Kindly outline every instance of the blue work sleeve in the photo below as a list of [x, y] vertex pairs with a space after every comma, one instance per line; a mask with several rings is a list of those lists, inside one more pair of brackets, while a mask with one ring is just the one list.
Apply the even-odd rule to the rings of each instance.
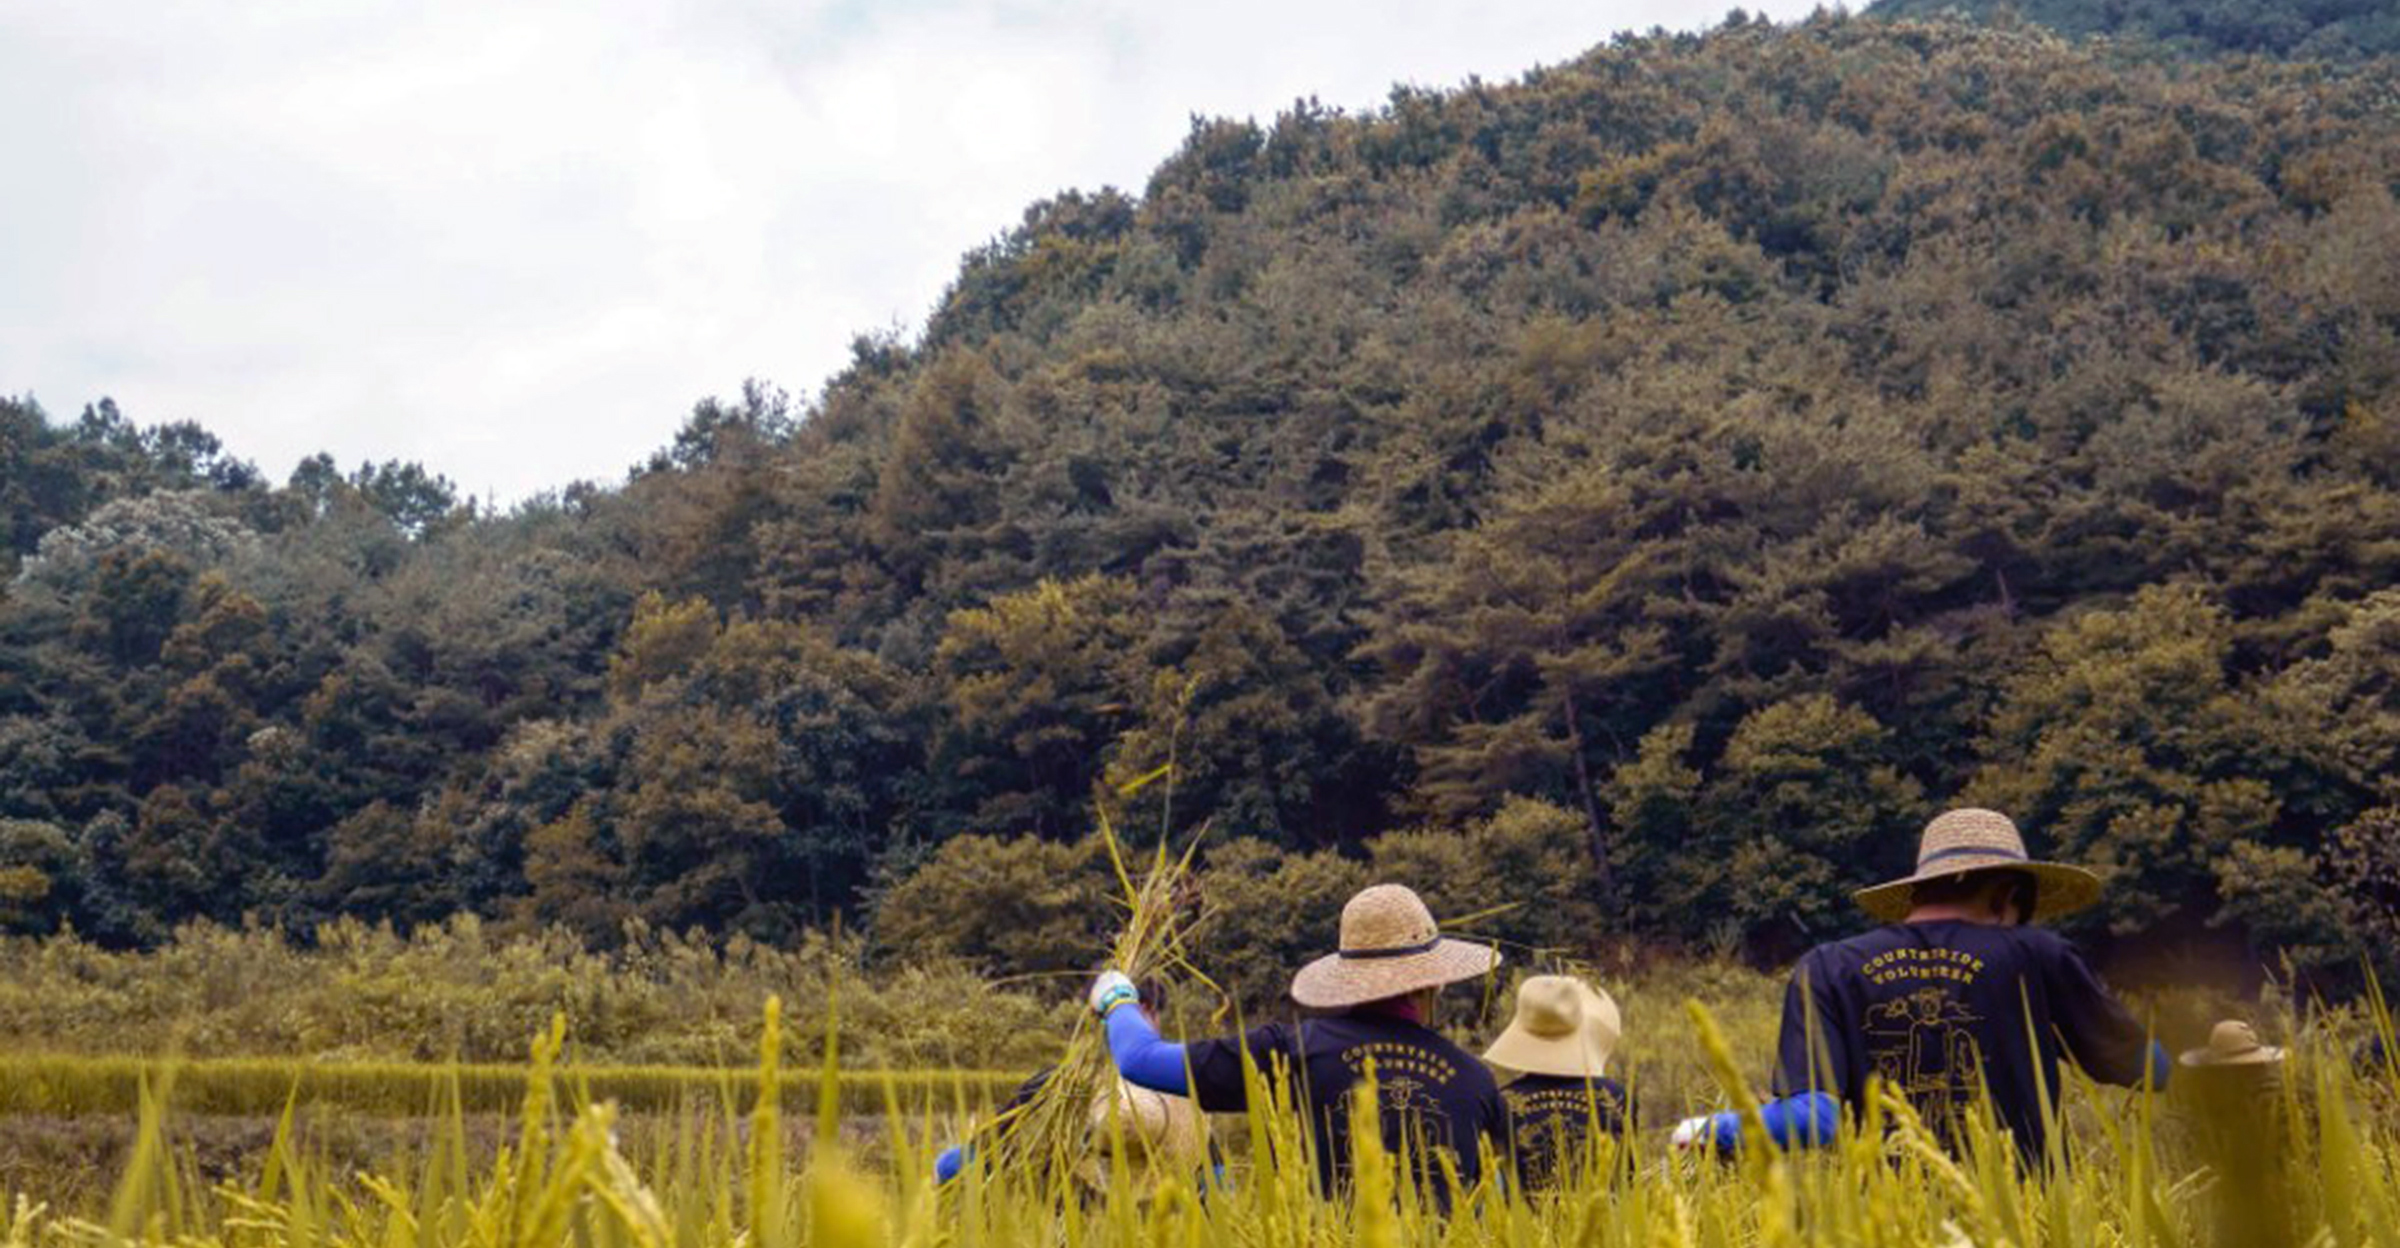
[[1176, 1095], [1189, 1095], [1185, 1045], [1161, 1039], [1147, 1017], [1137, 1008], [1116, 1008], [1104, 1020], [1108, 1047], [1118, 1073], [1127, 1081], [1149, 1090]]
[[[1770, 1140], [1780, 1149], [1830, 1145], [1838, 1135], [1841, 1113], [1839, 1101], [1824, 1092], [1808, 1092], [1771, 1102], [1761, 1107], [1762, 1123]], [[1713, 1116], [1712, 1123], [1718, 1149], [1730, 1153], [1736, 1149], [1740, 1135], [1739, 1114], [1727, 1112]]]
[[2153, 1091], [2163, 1091], [2167, 1088], [2174, 1063], [2165, 1047], [2154, 1039], [2149, 1045], [2145, 1077], [2148, 1088]]

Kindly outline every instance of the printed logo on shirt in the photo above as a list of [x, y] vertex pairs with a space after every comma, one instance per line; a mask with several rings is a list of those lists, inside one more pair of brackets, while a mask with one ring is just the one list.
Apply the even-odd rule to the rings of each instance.
[[1370, 1042], [1349, 1047], [1340, 1054], [1343, 1064], [1356, 1077], [1363, 1081], [1370, 1059], [1373, 1065], [1378, 1107], [1384, 1114], [1446, 1122], [1447, 1114], [1439, 1094], [1456, 1076], [1457, 1069], [1440, 1055], [1409, 1044], [1393, 1042]]
[[1867, 960], [1859, 969], [1870, 983], [1881, 986], [1908, 979], [1938, 979], [1973, 985], [1984, 969], [1984, 960], [1962, 951], [1943, 948], [1908, 947], [1890, 950]]
[[1595, 1112], [1604, 1119], [1622, 1110], [1614, 1094], [1603, 1088], [1594, 1088], [1589, 1091], [1579, 1088], [1554, 1088], [1528, 1093], [1508, 1089], [1504, 1095], [1513, 1113], [1521, 1117], [1546, 1116], [1554, 1115], [1580, 1122]]
[[1941, 988], [1925, 988], [1893, 1001], [1868, 1007], [1864, 1021], [1868, 1052], [1878, 1075], [1913, 1101], [1956, 1098], [1971, 1091], [1981, 1078], [1981, 1054], [1972, 1030], [1984, 1020]]
[[1438, 1054], [1410, 1044], [1395, 1042], [1371, 1042], [1351, 1046], [1340, 1053], [1341, 1061], [1355, 1077], [1364, 1078], [1366, 1064], [1371, 1058], [1379, 1081], [1388, 1084], [1402, 1078], [1445, 1088], [1457, 1075], [1456, 1068]]
[[1553, 1087], [1532, 1091], [1513, 1088], [1502, 1091], [1512, 1118], [1512, 1142], [1520, 1176], [1533, 1187], [1549, 1187], [1559, 1180], [1562, 1169], [1587, 1153], [1595, 1120], [1603, 1131], [1615, 1131], [1626, 1118], [1623, 1101], [1615, 1090], [1597, 1085], [1589, 1087]]
[[1567, 1151], [1580, 1148], [1587, 1134], [1585, 1121], [1579, 1109], [1575, 1114], [1563, 1114], [1556, 1117], [1517, 1118], [1514, 1132], [1514, 1140], [1520, 1157], [1537, 1157], [1556, 1151]]

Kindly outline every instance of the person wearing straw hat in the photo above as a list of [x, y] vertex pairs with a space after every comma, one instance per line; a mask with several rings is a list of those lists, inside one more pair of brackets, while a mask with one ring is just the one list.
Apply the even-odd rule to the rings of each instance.
[[1445, 1154], [1464, 1188], [1480, 1182], [1484, 1149], [1501, 1156], [1507, 1147], [1506, 1109], [1491, 1071], [1430, 1027], [1439, 988], [1490, 973], [1501, 961], [1495, 949], [1444, 937], [1418, 894], [1398, 884], [1377, 884], [1354, 895], [1341, 912], [1338, 950], [1303, 966], [1290, 984], [1293, 1001], [1318, 1013], [1293, 1024], [1274, 1023], [1234, 1036], [1182, 1043], [1163, 1040], [1134, 1003], [1133, 985], [1114, 969], [1096, 979], [1088, 1000], [1104, 1021], [1109, 1052], [1122, 1077], [1137, 1086], [1192, 1098], [1207, 1112], [1242, 1112], [1251, 1108], [1249, 1070], [1277, 1085], [1306, 1113], [1321, 1192], [1339, 1191], [1350, 1167], [1350, 1098], [1372, 1070], [1382, 1142], [1392, 1153], [1409, 1157], [1414, 1178], [1446, 1209], [1452, 1196], [1437, 1153]]
[[2282, 1081], [2286, 1050], [2263, 1043], [2251, 1023], [2231, 1018], [2215, 1024], [2205, 1045], [2183, 1052], [2177, 1060], [2186, 1073], [2178, 1085], [2186, 1104], [2185, 1116], [2197, 1154], [2218, 1177], [2209, 1194], [2220, 1242], [2267, 1248], [2300, 1242], [2298, 1227], [2291, 1216]]
[[2273, 1073], [2287, 1058], [2283, 1048], [2262, 1044], [2252, 1024], [2239, 1020], [2224, 1020], [2213, 1027], [2206, 1045], [2186, 1051], [2179, 1056], [2179, 1064], [2186, 1068]]
[[2286, 1050], [2262, 1043], [2251, 1023], [2230, 1018], [2214, 1025], [2205, 1045], [2182, 1052], [2177, 1062], [2191, 1074], [2189, 1081], [2202, 1118], [2214, 1122], [2270, 1119], [2279, 1105]]
[[1529, 977], [1517, 989], [1512, 1022], [1486, 1050], [1484, 1060], [1503, 1076], [1502, 1095], [1510, 1116], [1512, 1149], [1519, 1182], [1529, 1191], [1555, 1186], [1587, 1155], [1594, 1131], [1622, 1137], [1631, 1119], [1625, 1087], [1606, 1076], [1609, 1059], [1621, 1035], [1621, 1014], [1612, 998], [1573, 977], [1550, 975]]
[[[1953, 809], [1927, 824], [1912, 874], [1858, 892], [1854, 898], [1883, 925], [1862, 935], [1818, 946], [1803, 957], [1787, 988], [1775, 1084], [1780, 1099], [1765, 1108], [1766, 1133], [1778, 1144], [1826, 1142], [1834, 1135], [1843, 1108], [1862, 1110], [1871, 1075], [1907, 1098], [1922, 1118], [1955, 1143], [1968, 1106], [1981, 1089], [2025, 1160], [2037, 1163], [2048, 1154], [2048, 1114], [2062, 1090], [2061, 1069], [2069, 1059], [2102, 1083], [2164, 1087], [2170, 1063], [2139, 1021], [2112, 996], [2065, 938], [2032, 923], [2058, 918], [2097, 901], [2101, 880], [2083, 867], [2032, 859], [2014, 822], [1994, 810]], [[1679, 1125], [1675, 1142], [1733, 1148], [1740, 1130], [1733, 1114], [1716, 1114]]]
[[1120, 1078], [1092, 1099], [1088, 1112], [1088, 1148], [1075, 1173], [1089, 1188], [1096, 1191], [1108, 1188], [1115, 1139], [1120, 1141], [1135, 1191], [1152, 1191], [1161, 1180], [1187, 1182], [1210, 1164], [1211, 1148], [1206, 1119], [1189, 1098], [1142, 1088]]

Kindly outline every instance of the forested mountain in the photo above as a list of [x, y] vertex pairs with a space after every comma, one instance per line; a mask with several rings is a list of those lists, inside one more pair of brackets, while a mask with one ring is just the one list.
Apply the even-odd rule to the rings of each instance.
[[1497, 854], [1555, 848], [1609, 933], [1773, 947], [1847, 923], [1844, 890], [1900, 870], [1926, 813], [1958, 798], [2006, 807], [2049, 849], [2116, 870], [2098, 925], [2119, 933], [2244, 936], [2333, 962], [2394, 925], [2400, 727], [2400, 109], [2387, 76], [2308, 65], [2143, 59], [2038, 33], [1833, 18], [1616, 41], [1511, 84], [1400, 91], [1370, 116], [1301, 104], [1268, 124], [1203, 121], [1138, 194], [1062, 193], [968, 259], [919, 340], [859, 339], [848, 369], [802, 406], [763, 386], [698, 406], [672, 445], [622, 483], [477, 516], [421, 469], [312, 464], [272, 489], [193, 428], [136, 431], [107, 408], [60, 428], [21, 403], [0, 410], [0, 483], [14, 573], [0, 607], [0, 875], [7, 924], [141, 942], [195, 916], [304, 926], [336, 912], [416, 922], [462, 909], [609, 938], [628, 919], [783, 937], [865, 903], [947, 841], [951, 869], [998, 872], [1086, 834], [1096, 791], [1176, 763], [1172, 824], [1209, 833], [1239, 869], [1287, 883], [1392, 826], [1480, 827]]
[[1865, 11], [1874, 18], [1921, 19], [1955, 16], [1973, 19], [2030, 21], [2074, 37], [2102, 35], [2191, 54], [2248, 53], [2282, 57], [2344, 59], [2400, 55], [2400, 9], [2386, 0], [1875, 0]]

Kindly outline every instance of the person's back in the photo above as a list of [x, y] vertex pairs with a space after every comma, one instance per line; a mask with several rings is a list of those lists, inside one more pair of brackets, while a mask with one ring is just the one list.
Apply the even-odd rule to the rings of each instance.
[[1338, 1191], [1347, 1181], [1352, 1148], [1349, 1105], [1372, 1063], [1383, 1147], [1395, 1156], [1405, 1150], [1418, 1179], [1441, 1199], [1448, 1199], [1434, 1150], [1448, 1150], [1462, 1184], [1470, 1189], [1480, 1180], [1483, 1147], [1504, 1148], [1506, 1113], [1496, 1081], [1482, 1063], [1433, 1030], [1399, 1013], [1369, 1008], [1334, 1016], [1259, 1027], [1241, 1037], [1189, 1043], [1191, 1095], [1203, 1111], [1232, 1113], [1250, 1108], [1242, 1071], [1244, 1052], [1262, 1074], [1283, 1080], [1291, 1103], [1303, 1110], [1311, 1131], [1322, 1191]]
[[1140, 1011], [1131, 1009], [1133, 986], [1119, 971], [1105, 971], [1091, 987], [1091, 1007], [1103, 1018], [1111, 1058], [1123, 1078], [1141, 1087], [1189, 1096], [1211, 1112], [1253, 1111], [1246, 1066], [1281, 1082], [1286, 1100], [1304, 1114], [1314, 1147], [1321, 1191], [1338, 1192], [1351, 1166], [1350, 1113], [1352, 1094], [1373, 1070], [1383, 1143], [1396, 1153], [1405, 1149], [1429, 1193], [1446, 1208], [1453, 1194], [1443, 1176], [1443, 1153], [1467, 1188], [1481, 1181], [1483, 1149], [1506, 1150], [1506, 1110], [1492, 1074], [1477, 1060], [1427, 1026], [1440, 986], [1488, 974], [1501, 960], [1494, 950], [1443, 937], [1420, 897], [1405, 887], [1383, 883], [1360, 891], [1342, 909], [1338, 951], [1310, 962], [1294, 976], [1290, 994], [1297, 1005], [1326, 1014], [1294, 1024], [1272, 1024], [1235, 1036], [1187, 1042], [1166, 1041]]
[[1590, 1155], [1599, 1135], [1622, 1138], [1631, 1126], [1630, 1102], [1625, 1088], [1612, 1079], [1537, 1074], [1520, 1077], [1502, 1088], [1509, 1114], [1511, 1141], [1519, 1180], [1529, 1192], [1554, 1187], [1571, 1179]]
[[1592, 1155], [1595, 1133], [1621, 1137], [1629, 1127], [1630, 1112], [1624, 1087], [1605, 1076], [1613, 1051], [1622, 1036], [1622, 1017], [1611, 996], [1567, 974], [1528, 977], [1516, 990], [1512, 1021], [1487, 1049], [1483, 1059], [1504, 1077], [1503, 1096], [1510, 1122], [1509, 1140], [1517, 1177], [1527, 1192], [1551, 1187], [1578, 1174]]
[[1974, 1096], [1987, 1089], [1994, 1111], [2028, 1158], [2042, 1155], [2047, 1135], [2042, 1107], [2059, 1101], [2063, 1060], [2070, 1058], [2102, 1083], [2134, 1084], [2149, 1068], [2149, 1039], [2139, 1024], [2106, 991], [2064, 939], [2047, 930], [1949, 919], [1892, 924], [1811, 950], [1797, 969], [1786, 1004], [1777, 1066], [1777, 1091], [1785, 1096], [1813, 1089], [1831, 1092], [1853, 1110], [1862, 1109], [1870, 1076], [1879, 1076], [1938, 1131], [1951, 1134]]
[[[2165, 1085], [2166, 1056], [2063, 938], [2028, 924], [2070, 913], [2098, 899], [2100, 879], [2079, 866], [2031, 859], [2013, 821], [1994, 811], [1957, 808], [1929, 822], [1920, 840], [1916, 873], [1859, 891], [1854, 898], [1884, 925], [1867, 934], [1813, 948], [1794, 971], [1787, 993], [1778, 1054], [1777, 1100], [1762, 1111], [1767, 1134], [1779, 1144], [1830, 1141], [1846, 1106], [1854, 1115], [1863, 1108], [1871, 1075], [1903, 1094], [1929, 1123], [1955, 1145], [1961, 1109], [1982, 1093], [2028, 1163], [2047, 1156], [2048, 1118], [2061, 1098], [2063, 1059], [2071, 1059], [2102, 1083]], [[1738, 1139], [1738, 1121], [1729, 1113], [1688, 1120], [1674, 1134], [1679, 1146], [1706, 1139], [1730, 1149]]]

